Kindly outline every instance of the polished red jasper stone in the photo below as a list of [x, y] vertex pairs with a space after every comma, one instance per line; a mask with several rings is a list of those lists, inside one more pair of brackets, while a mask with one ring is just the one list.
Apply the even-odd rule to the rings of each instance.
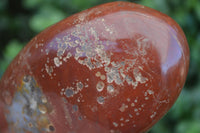
[[62, 133], [141, 133], [149, 130], [170, 108], [177, 98], [185, 82], [189, 64], [189, 48], [184, 33], [175, 21], [166, 15], [150, 8], [137, 4], [125, 2], [112, 2], [86, 10], [67, 18], [43, 31], [31, 40], [12, 62], [3, 76], [0, 83], [0, 133], [45, 133], [49, 132]]

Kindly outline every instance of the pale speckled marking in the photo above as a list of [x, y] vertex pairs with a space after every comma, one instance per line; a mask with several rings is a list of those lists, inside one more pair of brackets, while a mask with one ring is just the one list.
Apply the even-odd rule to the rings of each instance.
[[149, 117], [152, 119], [156, 116], [157, 112], [153, 112], [153, 114]]
[[94, 107], [90, 107], [92, 111], [92, 112], [96, 112], [98, 110], [97, 106], [92, 106]]
[[125, 122], [127, 123], [131, 120], [128, 119], [126, 119]]
[[136, 103], [139, 101], [136, 99], [133, 101]]
[[125, 125], [122, 123], [120, 123], [120, 126], [123, 127]]
[[118, 127], [118, 123], [114, 122], [113, 121], [113, 125], [116, 127]]
[[104, 104], [105, 100], [106, 99], [102, 96], [98, 96], [100, 97], [97, 97], [97, 102], [100, 104]]
[[138, 112], [136, 112], [137, 117], [139, 115], [141, 114]]
[[97, 92], [98, 91], [100, 92], [103, 91], [105, 84], [101, 81], [99, 81], [96, 85]]
[[49, 65], [45, 64], [45, 69], [48, 75], [51, 76], [52, 76], [53, 71], [53, 67], [51, 66], [47, 66]]
[[98, 71], [95, 75], [97, 76], [95, 77], [100, 77], [101, 75], [102, 74]]
[[114, 91], [115, 91], [113, 86], [112, 85], [108, 85], [107, 88], [107, 92], [110, 93], [114, 93]]
[[59, 61], [61, 60], [57, 57], [54, 58], [54, 63], [56, 67], [58, 67], [62, 65], [62, 61]]
[[136, 108], [133, 110], [136, 112], [139, 110]]
[[101, 80], [105, 80], [106, 79], [105, 75], [101, 75], [100, 78]]
[[130, 113], [129, 116], [130, 118], [134, 118], [133, 117]]
[[123, 103], [119, 109], [122, 113], [123, 112], [127, 109], [125, 108], [128, 108], [128, 105], [127, 105]]
[[147, 91], [149, 95], [153, 95], [155, 93], [153, 92], [155, 91], [151, 90], [148, 89]]
[[131, 103], [131, 107], [134, 107], [136, 105], [133, 103]]

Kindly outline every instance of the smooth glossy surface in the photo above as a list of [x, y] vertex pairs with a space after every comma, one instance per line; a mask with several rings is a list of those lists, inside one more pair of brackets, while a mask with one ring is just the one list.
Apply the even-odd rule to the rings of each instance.
[[188, 70], [189, 60], [189, 50], [187, 41], [181, 29], [171, 18], [155, 10], [136, 4], [125, 2], [114, 2], [95, 7], [72, 16], [50, 27], [39, 34], [31, 40], [10, 65], [1, 80], [0, 85], [0, 133], [38, 133], [42, 132], [69, 133], [141, 133], [146, 131], [156, 123], [170, 108], [177, 98], [184, 84]]

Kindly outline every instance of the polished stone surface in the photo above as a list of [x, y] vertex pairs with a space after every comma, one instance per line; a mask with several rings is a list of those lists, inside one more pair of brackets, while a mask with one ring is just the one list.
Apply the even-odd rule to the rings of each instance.
[[44, 133], [49, 132], [64, 133], [141, 133], [150, 129], [171, 107], [177, 98], [185, 82], [189, 64], [189, 50], [186, 38], [183, 32], [176, 22], [166, 15], [144, 6], [126, 2], [112, 2], [89, 9], [74, 15], [48, 28], [33, 38], [12, 62], [2, 78], [0, 82], [0, 133]]

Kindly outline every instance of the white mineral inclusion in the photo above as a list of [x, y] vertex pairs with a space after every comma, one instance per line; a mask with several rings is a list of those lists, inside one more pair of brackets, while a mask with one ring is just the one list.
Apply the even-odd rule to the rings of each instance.
[[101, 92], [102, 91], [103, 91], [105, 85], [104, 84], [102, 81], [99, 81], [96, 86], [97, 91]]
[[113, 125], [116, 127], [118, 127], [118, 123], [114, 122], [113, 121]]
[[114, 92], [114, 87], [112, 85], [108, 85], [107, 88], [107, 92], [112, 93]]
[[102, 76], [101, 75], [100, 71], [99, 73], [98, 71], [95, 75], [98, 77]]
[[60, 61], [58, 57], [55, 57], [54, 59], [54, 63], [58, 68], [61, 64], [62, 66], [62, 61]]
[[154, 93], [154, 91], [150, 90], [148, 90], [146, 91], [150, 94], [148, 95], [153, 95]]
[[124, 112], [127, 107], [128, 109], [128, 105], [127, 105], [123, 103], [119, 109], [121, 112]]
[[102, 75], [100, 76], [101, 80], [105, 80], [106, 79], [105, 75]]
[[131, 103], [131, 107], [134, 107], [136, 105], [133, 103]]
[[97, 97], [97, 101], [99, 104], [103, 104], [104, 102], [104, 97], [100, 96], [101, 97]]
[[150, 117], [151, 119], [155, 117], [157, 113], [158, 112], [154, 112]]
[[84, 85], [83, 84], [82, 82], [78, 82], [77, 84], [76, 82], [77, 90], [82, 90]]

